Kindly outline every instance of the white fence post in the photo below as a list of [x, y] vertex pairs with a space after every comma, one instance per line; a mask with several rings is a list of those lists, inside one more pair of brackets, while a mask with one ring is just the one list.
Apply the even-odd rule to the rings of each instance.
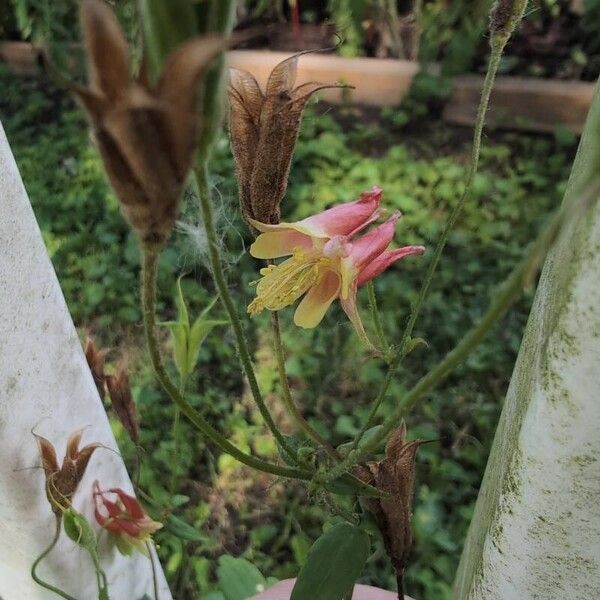
[[[61, 463], [67, 438], [73, 431], [84, 428], [83, 443], [99, 442], [117, 451], [109, 424], [86, 363], [76, 331], [71, 319], [4, 132], [0, 124], [0, 597], [4, 600], [25, 600], [58, 597], [40, 588], [30, 577], [32, 562], [51, 541], [54, 530], [54, 518], [45, 495], [43, 470], [32, 468], [40, 463], [32, 429], [55, 444]], [[81, 600], [97, 599], [96, 580], [89, 556], [63, 534], [61, 541], [39, 568], [39, 576]], [[112, 600], [138, 600], [146, 594], [154, 599], [150, 561], [143, 556], [123, 557], [105, 543], [101, 558], [108, 577]], [[122, 461], [116, 452], [99, 448], [92, 457], [85, 476], [74, 499], [74, 505], [93, 521], [91, 485], [96, 478], [104, 488], [117, 486], [131, 492], [131, 484]], [[156, 558], [161, 600], [169, 600], [171, 596]]]
[[[597, 90], [563, 205], [571, 216], [546, 260], [497, 431], [455, 583], [455, 597], [459, 600], [544, 600], [548, 599], [589, 600], [600, 597], [600, 204], [596, 187], [595, 197], [589, 193], [590, 182], [600, 177], [600, 99]], [[581, 209], [586, 192], [591, 202]]]

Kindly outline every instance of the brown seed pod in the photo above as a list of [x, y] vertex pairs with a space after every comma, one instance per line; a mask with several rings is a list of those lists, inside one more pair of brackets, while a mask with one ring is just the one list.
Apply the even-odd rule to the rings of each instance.
[[67, 447], [62, 466], [59, 466], [55, 448], [48, 439], [35, 434], [45, 475], [46, 495], [54, 513], [58, 516], [71, 505], [72, 498], [84, 474], [92, 454], [101, 444], [97, 443], [89, 444], [79, 450], [79, 445], [83, 432], [82, 430], [72, 433], [67, 442]]
[[399, 593], [401, 593], [403, 576], [412, 544], [411, 523], [414, 486], [416, 453], [423, 440], [406, 441], [406, 427], [404, 423], [392, 433], [386, 446], [384, 459], [378, 462], [373, 462], [357, 467], [355, 474], [366, 483], [388, 494], [386, 498], [372, 498], [367, 501], [368, 508], [373, 514], [383, 538], [384, 544], [397, 576]]
[[139, 441], [139, 420], [136, 405], [132, 397], [127, 371], [125, 367], [121, 367], [116, 375], [108, 375], [106, 378], [106, 384], [111, 401], [112, 408], [133, 442], [137, 445]]
[[105, 360], [108, 350], [106, 349], [99, 349], [91, 338], [87, 338], [86, 341], [84, 350], [86, 359], [91, 372], [100, 397], [102, 399], [105, 393], [105, 381], [106, 377], [104, 372]]
[[90, 80], [89, 87], [73, 86], [73, 91], [87, 113], [110, 182], [118, 198], [125, 218], [145, 243], [162, 244], [168, 237], [178, 216], [180, 200], [192, 163], [199, 128], [196, 107], [201, 79], [212, 62], [230, 43], [225, 39], [214, 35], [191, 40], [183, 44], [167, 57], [156, 85], [151, 87], [143, 73], [137, 80], [130, 75], [128, 45], [116, 18], [107, 4], [100, 0], [83, 0], [81, 14]]
[[299, 57], [307, 52], [301, 52], [276, 65], [269, 77], [264, 94], [252, 74], [242, 70], [230, 69], [230, 84], [228, 92], [230, 103], [229, 125], [231, 145], [236, 165], [241, 209], [244, 218], [251, 218], [264, 223], [278, 223], [280, 219], [280, 204], [286, 192], [290, 167], [304, 109], [311, 96], [320, 89], [343, 86], [308, 83], [295, 87]]

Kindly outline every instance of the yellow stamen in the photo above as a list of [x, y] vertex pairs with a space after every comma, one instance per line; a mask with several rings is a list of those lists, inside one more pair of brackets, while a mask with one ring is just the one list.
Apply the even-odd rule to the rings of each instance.
[[296, 249], [292, 257], [277, 265], [270, 265], [260, 270], [262, 277], [257, 284], [256, 297], [249, 305], [247, 310], [251, 317], [265, 309], [272, 310], [279, 310], [293, 303], [317, 283], [323, 270], [329, 266], [330, 261], [319, 252]]

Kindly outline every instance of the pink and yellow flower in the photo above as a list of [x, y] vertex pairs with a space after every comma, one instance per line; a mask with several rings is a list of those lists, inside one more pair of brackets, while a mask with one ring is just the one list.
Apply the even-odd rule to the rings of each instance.
[[342, 204], [300, 221], [292, 223], [268, 224], [252, 221], [253, 227], [262, 232], [250, 248], [250, 252], [255, 258], [272, 259], [289, 256], [285, 261], [261, 269], [261, 278], [256, 285], [256, 297], [248, 307], [249, 314], [254, 315], [265, 309], [276, 311], [290, 305], [304, 295], [295, 312], [294, 321], [299, 327], [314, 328], [320, 323], [330, 305], [338, 299], [363, 341], [372, 348], [358, 312], [356, 299], [358, 288], [384, 271], [395, 261], [413, 254], [422, 254], [425, 249], [421, 246], [407, 246], [391, 250], [387, 249], [393, 239], [399, 212], [394, 213], [387, 221], [362, 235], [356, 235], [380, 216], [381, 188], [375, 187], [369, 192], [364, 192], [358, 200]]
[[[95, 517], [97, 522], [114, 536], [117, 547], [122, 554], [129, 555], [136, 549], [142, 553], [148, 555], [146, 543], [151, 540], [152, 534], [163, 526], [162, 524], [151, 519], [145, 512], [135, 497], [126, 493], [120, 488], [114, 488], [104, 491], [100, 490], [99, 484], [96, 480], [93, 485], [93, 493], [95, 504]], [[113, 497], [112, 501], [109, 496]]]

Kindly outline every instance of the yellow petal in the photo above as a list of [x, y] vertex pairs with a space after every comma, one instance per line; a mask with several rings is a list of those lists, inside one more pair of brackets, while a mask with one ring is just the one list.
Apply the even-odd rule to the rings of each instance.
[[311, 249], [312, 243], [310, 237], [293, 230], [281, 230], [279, 231], [270, 231], [260, 234], [250, 248], [250, 254], [256, 258], [271, 259], [293, 254], [295, 248]]
[[314, 328], [320, 323], [332, 302], [337, 298], [340, 288], [340, 280], [338, 274], [332, 271], [327, 271], [320, 279], [318, 283], [310, 289], [298, 306], [294, 316], [295, 325], [305, 328]]

